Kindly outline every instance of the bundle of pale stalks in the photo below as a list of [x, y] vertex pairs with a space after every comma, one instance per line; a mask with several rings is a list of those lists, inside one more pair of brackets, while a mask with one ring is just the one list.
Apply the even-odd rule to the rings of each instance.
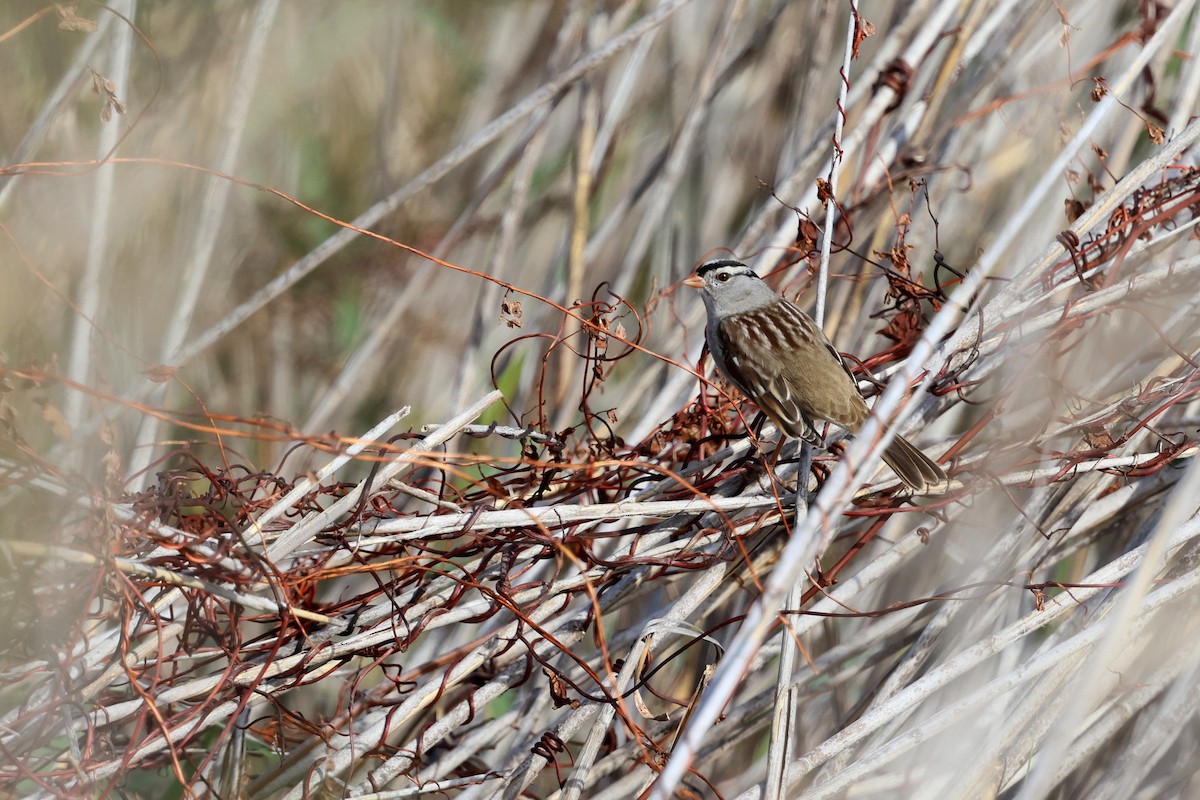
[[[1198, 395], [1200, 26], [1195, 3], [829, 2], [665, 0], [644, 3], [146, 4], [117, 0], [106, 6], [0, 7], [0, 230], [3, 234], [0, 381], [0, 795], [25, 797], [384, 798], [1139, 798], [1200, 796], [1198, 769]], [[680, 282], [710, 255], [736, 256], [822, 321], [876, 412], [854, 440], [824, 429], [828, 449], [785, 445], [702, 356], [704, 307]], [[879, 463], [878, 452], [899, 431], [944, 465], [949, 483], [914, 497]]]

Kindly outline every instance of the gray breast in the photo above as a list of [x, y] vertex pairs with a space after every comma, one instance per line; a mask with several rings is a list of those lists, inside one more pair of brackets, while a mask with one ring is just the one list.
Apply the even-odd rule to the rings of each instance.
[[737, 372], [740, 365], [730, 365], [722, 342], [717, 330], [718, 323], [710, 316], [705, 331], [705, 338], [711, 356], [715, 365], [720, 373], [734, 384], [738, 390], [747, 395], [749, 394], [746, 389], [734, 376]]

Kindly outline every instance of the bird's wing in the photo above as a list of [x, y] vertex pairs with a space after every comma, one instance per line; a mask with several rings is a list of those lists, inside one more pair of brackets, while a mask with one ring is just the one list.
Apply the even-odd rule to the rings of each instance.
[[819, 445], [820, 441], [809, 420], [806, 400], [792, 386], [785, 369], [785, 358], [812, 342], [811, 332], [791, 323], [789, 315], [766, 314], [763, 309], [738, 314], [719, 323], [716, 330], [724, 355], [724, 369], [731, 380], [788, 435], [805, 439]]

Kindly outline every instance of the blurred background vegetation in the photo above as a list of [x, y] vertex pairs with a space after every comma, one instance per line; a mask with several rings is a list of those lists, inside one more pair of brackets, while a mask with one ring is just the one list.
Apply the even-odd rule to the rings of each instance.
[[[822, 206], [817, 183], [828, 179], [849, 3], [823, 0], [423, 0], [135, 2], [58, 5], [11, 0], [0, 5], [0, 307], [1, 539], [60, 544], [97, 556], [132, 555], [130, 539], [113, 540], [109, 515], [183, 466], [273, 472], [290, 485], [388, 414], [409, 406], [402, 430], [443, 422], [498, 387], [505, 396], [478, 419], [562, 435], [561, 460], [630, 459], [657, 476], [697, 460], [696, 375], [704, 331], [700, 300], [675, 288], [705, 257], [723, 252], [746, 260], [804, 306], [812, 306]], [[1196, 112], [1196, 19], [1192, 2], [862, 1], [865, 37], [850, 73], [826, 329], [837, 345], [878, 371], [896, 368], [956, 281], [995, 245], [983, 299], [1019, 284], [1035, 312], [1064, 308], [1117, 277], [1060, 281], [1047, 307], [1036, 290], [1072, 272], [1063, 250], [1052, 270], [1037, 261], [1092, 203], [1184, 129]], [[923, 442], [942, 454], [959, 435], [981, 476], [948, 512], [963, 538], [887, 584], [863, 609], [958, 587], [1002, 533], [1040, 540], [1117, 484], [1061, 484], [1059, 496], [1019, 471], [1072, 451], [1116, 454], [1129, 428], [1059, 429], [1091, 401], [1122, 405], [1128, 426], [1148, 418], [1155, 399], [1132, 389], [1165, 374], [1179, 380], [1175, 400], [1190, 399], [1189, 372], [1155, 371], [1172, 352], [1189, 352], [1194, 326], [1171, 302], [1106, 319], [1088, 338], [1046, 356], [1066, 327], [988, 360], [968, 388], [924, 405]], [[2, 704], [24, 772], [0, 771], [0, 792], [48, 795], [119, 788], [132, 797], [220, 793], [201, 731], [179, 748], [183, 761], [116, 762], [126, 746], [152, 739], [154, 726], [105, 733], [109, 753], [81, 752], [53, 727], [73, 724], [47, 696], [71, 697], [82, 676], [52, 678], [122, 601], [106, 593], [104, 572], [10, 553], [0, 663], [13, 686]], [[914, 796], [949, 786], [1018, 793], [1017, 768], [988, 772], [1003, 752], [1017, 764], [1022, 717], [968, 777], [945, 755], [884, 778], [878, 796]], [[1007, 554], [990, 578], [1000, 582], [1034, 571], [1077, 576], [1134, 546], [1162, 509], [1155, 504], [1104, 545]], [[732, 796], [763, 781], [763, 714], [743, 716], [745, 740], [698, 767], [714, 784], [690, 783], [699, 796]], [[269, 753], [249, 750], [255, 797], [282, 796], [307, 780], [287, 765], [320, 763], [320, 732], [291, 730]], [[811, 711], [798, 753], [845, 728], [883, 679], [861, 650], [858, 670]], [[458, 478], [460, 509], [503, 506], [467, 490], [529, 446], [494, 438], [457, 441], [453, 449], [496, 461]], [[435, 777], [479, 775], [521, 762], [533, 738], [496, 736]], [[301, 718], [358, 717], [345, 675], [286, 704]], [[673, 583], [623, 609], [622, 626], [635, 630], [687, 587]], [[635, 484], [627, 478], [605, 487], [554, 489], [544, 497], [583, 503], [626, 499]], [[1153, 249], [1135, 248], [1147, 270], [1196, 251], [1186, 229]], [[1158, 420], [1180, 459], [1196, 430], [1183, 403]], [[913, 614], [908, 627], [879, 635], [887, 658], [900, 658], [927, 619]], [[863, 633], [857, 619], [816, 629], [815, 653]], [[1050, 790], [1071, 796], [1105, 768], [1096, 754]], [[76, 715], [139, 697], [123, 684], [79, 701]], [[962, 326], [1016, 339], [1002, 308]], [[530, 776], [529, 796], [552, 797], [571, 768], [564, 755], [560, 775]], [[710, 391], [714, 432], [740, 430], [735, 413]], [[332, 776], [358, 788], [380, 759], [368, 756]], [[463, 625], [453, 641], [437, 640], [429, 660], [492, 629]], [[693, 622], [701, 631], [740, 612], [729, 598]], [[605, 748], [650, 775], [647, 753], [622, 751], [624, 729]], [[993, 630], [979, 619], [959, 630], [947, 655]], [[1029, 611], [1033, 595], [1013, 588], [1002, 622]], [[311, 607], [351, 591], [331, 580], [304, 598]], [[1183, 230], [1195, 213], [1185, 205], [1154, 225]], [[31, 696], [46, 704], [39, 728], [18, 712]], [[1193, 767], [1169, 773], [1170, 791], [1184, 797]], [[557, 708], [538, 706], [534, 734], [553, 728]], [[1064, 163], [1055, 160], [1086, 125], [1086, 144]], [[887, 532], [914, 536], [913, 515], [898, 515]], [[1168, 300], [1191, 297], [1192, 283], [1163, 283]], [[437, 718], [431, 708], [389, 746]], [[492, 709], [491, 720], [526, 701], [521, 694]], [[590, 786], [620, 786], [613, 766]], [[1187, 658], [1163, 685], [1192, 673]], [[1195, 716], [1174, 727], [1195, 734]]]

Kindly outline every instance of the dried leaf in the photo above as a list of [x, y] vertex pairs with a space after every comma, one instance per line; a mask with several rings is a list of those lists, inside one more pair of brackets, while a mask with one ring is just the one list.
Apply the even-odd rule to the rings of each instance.
[[596, 327], [587, 329], [589, 336], [594, 340], [594, 344], [597, 354], [602, 355], [606, 353], [608, 348], [608, 336], [604, 332], [609, 330], [609, 324], [607, 319], [602, 315], [597, 314], [592, 316], [589, 321]]
[[1079, 218], [1086, 209], [1085, 205], [1077, 199], [1070, 198], [1063, 201], [1067, 218], [1069, 222], [1073, 222]]
[[1148, 136], [1153, 143], [1157, 145], [1162, 145], [1165, 141], [1165, 132], [1162, 128], [1155, 124], [1148, 121], [1146, 123], [1147, 132]]
[[113, 112], [123, 115], [127, 108], [118, 98], [116, 92], [116, 86], [114, 82], [89, 67], [92, 77], [92, 87], [94, 92], [101, 96], [102, 102], [100, 117], [103, 122], [107, 122], [111, 120]]
[[874, 34], [876, 30], [874, 25], [859, 14], [856, 14], [854, 20], [854, 27], [853, 40], [851, 52], [851, 58], [855, 60], [859, 59], [859, 53], [862, 42]]
[[814, 250], [820, 237], [820, 229], [810, 220], [800, 217], [798, 223], [798, 228], [796, 238], [796, 243], [805, 253]]
[[49, 423], [54, 434], [60, 438], [66, 440], [71, 438], [72, 434], [72, 430], [70, 425], [60, 410], [48, 401], [41, 402], [43, 419]]
[[522, 315], [523, 317], [522, 305], [520, 301], [510, 300], [506, 297], [501, 304], [501, 312], [498, 319], [510, 328], [520, 328], [522, 325]]
[[124, 472], [119, 454], [114, 450], [109, 450], [102, 458], [105, 468], [105, 482], [107, 486], [117, 488], [123, 485], [124, 481]]
[[819, 177], [816, 181], [818, 201], [825, 205], [832, 196], [830, 188], [830, 184], [825, 180]]
[[74, 4], [68, 5], [60, 5], [56, 4], [55, 9], [59, 17], [58, 30], [83, 32], [87, 33], [94, 32], [98, 27], [96, 21], [77, 15], [78, 6]]
[[98, 433], [98, 435], [101, 441], [107, 446], [112, 447], [115, 441], [115, 429], [111, 421], [107, 419], [102, 419]]
[[543, 672], [549, 680], [550, 690], [552, 701], [555, 708], [560, 708], [564, 706], [569, 706], [573, 709], [577, 708], [581, 705], [581, 701], [577, 699], [572, 699], [567, 696], [567, 685], [561, 676], [548, 668], [543, 667]]
[[901, 344], [910, 344], [920, 337], [922, 331], [918, 315], [910, 311], [902, 311], [894, 316], [884, 328], [880, 330], [880, 334]]
[[1098, 426], [1089, 428], [1084, 431], [1085, 440], [1091, 448], [1102, 451], [1107, 451], [1115, 446], [1115, 442], [1110, 433], [1103, 427]]
[[670, 719], [669, 713], [654, 714], [646, 704], [642, 697], [641, 690], [639, 687], [633, 694], [633, 699], [637, 710], [644, 718], [657, 721], [666, 721]]

